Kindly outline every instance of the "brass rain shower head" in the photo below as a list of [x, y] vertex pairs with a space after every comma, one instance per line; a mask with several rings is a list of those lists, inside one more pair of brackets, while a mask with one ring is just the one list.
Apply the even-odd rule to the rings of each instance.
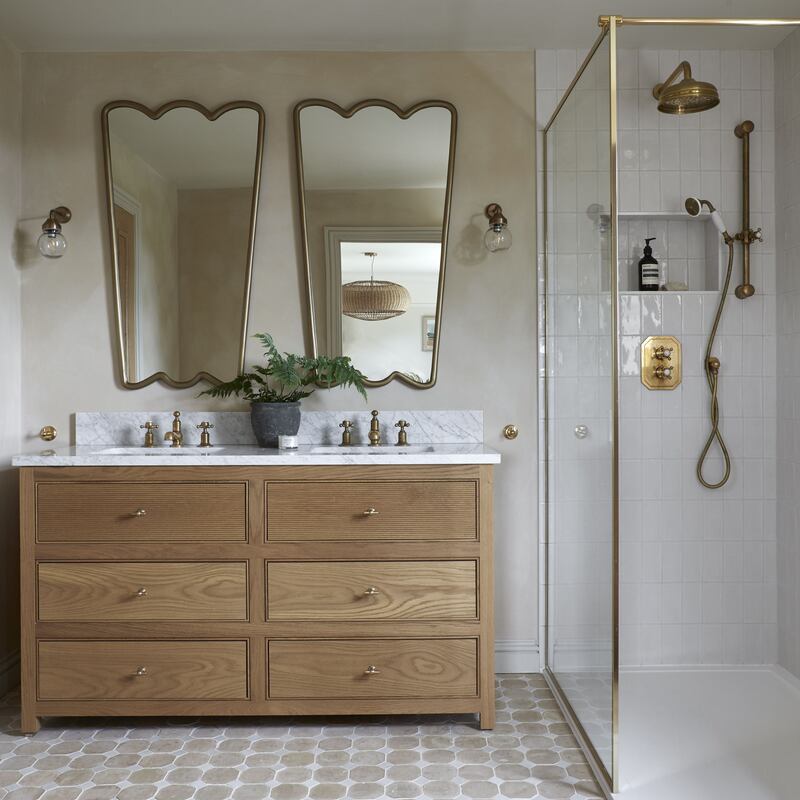
[[[713, 84], [696, 80], [692, 77], [691, 66], [687, 61], [683, 61], [678, 66], [664, 82], [656, 85], [653, 89], [653, 95], [658, 102], [658, 110], [663, 113], [680, 115], [705, 111], [717, 106], [720, 102], [718, 90]], [[682, 71], [684, 78], [677, 83], [673, 83]]]

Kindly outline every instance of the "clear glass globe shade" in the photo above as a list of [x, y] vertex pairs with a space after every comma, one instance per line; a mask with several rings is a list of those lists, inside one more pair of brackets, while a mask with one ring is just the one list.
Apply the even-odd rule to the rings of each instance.
[[490, 227], [484, 235], [484, 243], [487, 249], [491, 252], [508, 249], [511, 247], [512, 237], [510, 232], [506, 226], [498, 230]]
[[39, 236], [38, 243], [38, 248], [41, 254], [50, 258], [59, 258], [65, 254], [67, 247], [67, 242], [64, 236], [60, 233], [54, 233], [44, 232]]

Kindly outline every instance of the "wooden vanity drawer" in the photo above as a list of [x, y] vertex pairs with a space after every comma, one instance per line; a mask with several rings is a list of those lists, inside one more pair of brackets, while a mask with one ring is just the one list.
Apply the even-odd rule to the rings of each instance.
[[323, 481], [267, 482], [267, 539], [281, 541], [338, 540], [471, 540], [477, 539], [477, 482], [468, 480], [441, 480], [437, 481]]
[[477, 561], [462, 561], [395, 561], [329, 562], [272, 562], [267, 564], [267, 615], [270, 620], [457, 620], [477, 618]]
[[273, 698], [300, 699], [437, 698], [475, 697], [477, 693], [477, 639], [400, 639], [354, 640], [270, 640], [268, 646], [269, 697]]
[[246, 699], [248, 695], [247, 680], [247, 643], [243, 641], [40, 641], [38, 647], [38, 698], [44, 700], [77, 700], [81, 699], [192, 700]]
[[107, 482], [78, 482], [40, 483], [36, 486], [37, 538], [39, 542], [62, 542], [235, 541], [245, 541], [247, 537], [247, 482]]
[[138, 620], [166, 621], [247, 620], [247, 562], [197, 563], [116, 562], [58, 563], [38, 563], [37, 578], [38, 617], [43, 621], [115, 621]]

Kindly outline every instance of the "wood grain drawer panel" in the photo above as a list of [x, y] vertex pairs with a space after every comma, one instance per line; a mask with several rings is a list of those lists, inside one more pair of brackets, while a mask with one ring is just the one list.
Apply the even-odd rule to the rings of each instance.
[[[477, 539], [477, 485], [476, 481], [442, 480], [438, 481], [364, 481], [342, 482], [334, 481], [268, 482], [266, 488], [267, 538], [279, 541], [338, 540], [447, 540]], [[378, 513], [366, 514], [367, 509], [373, 509]]]
[[424, 620], [428, 619], [451, 620], [473, 619], [477, 618], [477, 561], [394, 561], [324, 562], [272, 562], [267, 564], [267, 615], [269, 620]]
[[37, 592], [39, 619], [43, 621], [129, 621], [136, 620], [169, 621], [247, 620], [247, 562], [204, 563], [200, 562], [120, 562], [50, 563], [39, 563]]
[[[117, 699], [156, 700], [205, 700], [244, 699], [248, 698], [247, 675], [247, 641], [175, 641], [40, 641], [38, 647], [38, 695], [41, 700]], [[145, 676], [135, 675], [140, 668], [146, 668]]]
[[[346, 640], [269, 640], [268, 645], [269, 697], [277, 699], [332, 699], [431, 698], [477, 697], [477, 639], [353, 639]], [[378, 670], [378, 674], [366, 674], [369, 665]]]
[[[37, 537], [39, 542], [180, 541], [247, 541], [247, 482], [98, 482], [39, 483], [36, 488], [37, 522]], [[136, 515], [139, 509], [145, 510], [145, 515]]]

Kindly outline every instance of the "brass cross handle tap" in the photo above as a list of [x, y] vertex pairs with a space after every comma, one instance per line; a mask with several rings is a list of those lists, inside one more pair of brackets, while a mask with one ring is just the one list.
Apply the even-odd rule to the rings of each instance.
[[351, 429], [353, 424], [351, 420], [345, 420], [342, 421], [339, 425], [339, 427], [343, 428], [341, 446], [345, 447], [351, 445]]
[[410, 427], [410, 423], [402, 419], [395, 423], [395, 427], [399, 427], [398, 438], [396, 445], [399, 446], [404, 446], [408, 445], [408, 439], [407, 435], [406, 428]]
[[659, 366], [655, 368], [654, 373], [657, 378], [665, 380], [669, 380], [673, 374], [673, 367], [669, 366], [663, 366], [659, 365]]
[[206, 448], [213, 447], [210, 438], [209, 429], [213, 429], [215, 426], [207, 421], [203, 421], [195, 427], [201, 431], [200, 443], [197, 447]]
[[654, 358], [661, 360], [671, 360], [674, 348], [661, 345], [654, 349]]
[[144, 442], [143, 446], [146, 448], [151, 448], [155, 446], [153, 431], [158, 430], [159, 426], [151, 421], [148, 421], [140, 426], [140, 429], [145, 429], [146, 431], [144, 438]]

